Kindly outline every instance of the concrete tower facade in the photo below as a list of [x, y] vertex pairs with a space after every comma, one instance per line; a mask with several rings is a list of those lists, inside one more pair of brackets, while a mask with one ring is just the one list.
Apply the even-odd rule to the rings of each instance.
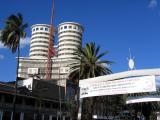
[[[65, 22], [58, 25], [58, 45], [55, 46], [58, 56], [59, 57], [55, 56], [52, 58], [52, 66], [51, 81], [52, 81], [61, 86], [66, 86], [66, 80], [68, 77], [70, 71], [69, 70], [69, 65], [76, 61], [75, 60], [71, 58], [76, 56], [73, 54], [82, 44], [82, 38], [83, 28], [80, 24], [73, 22]], [[21, 57], [20, 60], [19, 68], [19, 72], [18, 76], [22, 79], [25, 79], [35, 75], [39, 77], [41, 79], [45, 79], [45, 70], [47, 62], [48, 49], [49, 43], [49, 33], [50, 25], [42, 24], [37, 24], [32, 26], [31, 31], [32, 29], [32, 33], [30, 45], [30, 50], [29, 57]], [[38, 71], [36, 75], [34, 71]]]
[[83, 28], [80, 24], [73, 22], [65, 22], [60, 24], [59, 23], [58, 30], [58, 58], [70, 58], [74, 57], [73, 53], [79, 48], [77, 47], [81, 47], [82, 45], [82, 38]]
[[[35, 25], [34, 25], [31, 27], [32, 31], [32, 33], [30, 45], [30, 55], [29, 53], [30, 58], [47, 58], [48, 54], [49, 39], [50, 33], [50, 25], [44, 24], [37, 24]], [[52, 39], [53, 41], [54, 36], [52, 35], [53, 36]]]

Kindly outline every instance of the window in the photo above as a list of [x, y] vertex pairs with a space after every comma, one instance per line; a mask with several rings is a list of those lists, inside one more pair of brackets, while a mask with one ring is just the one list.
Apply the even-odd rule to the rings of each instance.
[[31, 30], [34, 32], [35, 30], [36, 29]]
[[82, 34], [80, 32], [68, 30], [67, 31], [63, 31], [58, 33], [58, 35], [64, 33], [70, 32], [80, 34], [82, 37]]
[[74, 26], [73, 29], [76, 29], [76, 26]]
[[63, 28], [64, 27], [61, 27], [61, 31]]
[[48, 33], [40, 32], [37, 32], [32, 34], [33, 35], [41, 34], [48, 35], [50, 34]]
[[31, 43], [48, 43], [48, 41], [44, 41], [41, 40], [37, 41], [31, 41]]
[[57, 55], [60, 55], [58, 56], [63, 55], [73, 55], [73, 53], [62, 53]]
[[69, 26], [70, 29], [72, 29], [72, 26]]
[[45, 39], [49, 39], [49, 37], [37, 36], [39, 37], [32, 37], [31, 40], [35, 39], [39, 38], [38, 39], [42, 38]]
[[[47, 57], [49, 55], [39, 54], [32, 54], [29, 56], [42, 56]], [[32, 67], [37, 67], [36, 63], [35, 65], [32, 65]]]
[[43, 30], [43, 27], [41, 27], [40, 30]]
[[[59, 47], [64, 46], [75, 46], [80, 47], [76, 44], [60, 44]], [[79, 44], [79, 42], [75, 41], [75, 42]], [[80, 42], [80, 44], [81, 44], [81, 43]]]
[[67, 26], [64, 26], [64, 29], [67, 29]]
[[38, 28], [36, 28], [36, 31], [40, 29]]
[[49, 31], [48, 28], [45, 28], [45, 31]]
[[[68, 37], [72, 37], [77, 38], [81, 40], [82, 38], [78, 36], [72, 35], [63, 35], [58, 38], [60, 39], [61, 38]], [[61, 39], [61, 41], [62, 41], [62, 40]]]
[[68, 48], [62, 48], [64, 49], [59, 49], [59, 51], [69, 50], [73, 50], [76, 51], [78, 49]]
[[78, 31], [80, 31], [80, 27], [77, 27]]
[[33, 45], [29, 48], [32, 49], [30, 48], [41, 47], [47, 48], [49, 46], [47, 45]]
[[34, 51], [44, 52], [48, 52], [48, 50], [36, 49], [32, 50], [29, 51], [31, 52], [36, 52]]

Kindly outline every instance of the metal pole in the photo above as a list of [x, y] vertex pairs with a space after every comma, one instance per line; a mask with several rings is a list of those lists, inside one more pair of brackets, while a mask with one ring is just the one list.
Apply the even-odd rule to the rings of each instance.
[[13, 117], [13, 112], [11, 112], [11, 120], [15, 119]]
[[[80, 99], [80, 89], [77, 91], [79, 92], [78, 96], [79, 104], [78, 108], [79, 106], [78, 111], [78, 116], [77, 120], [81, 120], [82, 111], [82, 107], [83, 99]], [[79, 83], [80, 77], [81, 71], [80, 73], [81, 69], [81, 60], [82, 56], [80, 59], [79, 73], [78, 87], [79, 89]]]
[[24, 120], [24, 113], [22, 111], [20, 114], [20, 120]]
[[42, 114], [42, 120], [44, 120], [44, 114]]
[[49, 115], [49, 120], [52, 120], [52, 115]]
[[3, 111], [0, 111], [0, 120], [3, 120]]
[[79, 99], [79, 103], [78, 114], [78, 119], [76, 120], [81, 120], [82, 111], [82, 107], [83, 99]]
[[60, 108], [59, 109], [60, 113], [59, 111], [60, 115], [60, 120], [61, 120], [61, 114], [62, 116], [61, 109], [61, 85], [60, 87], [61, 83], [60, 73], [61, 63], [62, 62], [60, 58], [59, 67], [59, 82], [58, 80], [59, 88], [59, 102]]

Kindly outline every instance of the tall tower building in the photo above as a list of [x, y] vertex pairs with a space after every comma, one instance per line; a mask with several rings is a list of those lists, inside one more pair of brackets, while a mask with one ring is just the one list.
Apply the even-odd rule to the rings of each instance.
[[[59, 57], [55, 56], [52, 58], [52, 66], [51, 80], [61, 86], [66, 86], [66, 79], [68, 78], [69, 72], [69, 65], [76, 61], [72, 58], [76, 56], [73, 54], [82, 44], [82, 38], [83, 28], [80, 24], [73, 22], [65, 22], [58, 25], [58, 45], [55, 46], [58, 56]], [[35, 74], [41, 79], [45, 79], [45, 70], [47, 62], [48, 51], [49, 41], [49, 37], [50, 25], [44, 24], [36, 24], [31, 27], [32, 33], [30, 44], [30, 50], [29, 57], [21, 57], [20, 60], [19, 68], [19, 72], [18, 76], [23, 79], [34, 76]], [[54, 36], [53, 34], [53, 38], [54, 40]]]
[[58, 27], [58, 58], [70, 58], [74, 57], [74, 54], [73, 54], [78, 48], [82, 46], [82, 36], [83, 28], [80, 24], [73, 22], [63, 22], [65, 23], [61, 23]]
[[[44, 24], [38, 24], [34, 25], [31, 27], [32, 33], [30, 44], [30, 55], [29, 53], [30, 58], [47, 58], [48, 54], [49, 39], [50, 35], [50, 25]], [[52, 41], [54, 37], [53, 35], [52, 39]]]

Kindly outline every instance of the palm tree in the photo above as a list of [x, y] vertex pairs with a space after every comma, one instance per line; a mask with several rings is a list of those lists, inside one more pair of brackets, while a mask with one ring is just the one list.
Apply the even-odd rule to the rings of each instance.
[[[79, 48], [77, 52], [75, 53], [74, 54], [80, 57], [78, 57], [73, 58], [77, 60], [78, 61], [70, 65], [71, 69], [70, 76], [72, 78], [78, 78], [83, 79], [95, 77], [104, 75], [112, 73], [112, 72], [108, 67], [108, 65], [112, 64], [112, 62], [107, 60], [101, 60], [101, 58], [108, 54], [108, 51], [104, 52], [100, 54], [99, 55], [100, 47], [101, 46], [96, 46], [95, 43], [91, 42], [92, 43], [87, 43], [84, 48]], [[76, 79], [72, 79], [74, 80]]]
[[[91, 43], [87, 43], [84, 48], [79, 48], [79, 49], [75, 54], [75, 55], [79, 56], [75, 58], [76, 60], [76, 62], [70, 65], [71, 70], [70, 74], [69, 78], [70, 77], [74, 83], [78, 85], [80, 79], [84, 79], [89, 78], [100, 76], [112, 73], [112, 71], [107, 67], [113, 62], [106, 60], [101, 60], [102, 57], [108, 54], [108, 51], [102, 53], [98, 53], [100, 52], [100, 46], [96, 46], [96, 44], [92, 42]], [[84, 101], [84, 104], [90, 103], [90, 104], [87, 109], [89, 109], [91, 110], [87, 112], [89, 113], [90, 112], [92, 116], [93, 110], [92, 108], [93, 104], [92, 104], [94, 100], [93, 100], [89, 98]], [[83, 119], [85, 119], [84, 117]], [[77, 91], [76, 92], [77, 94]]]
[[19, 13], [16, 15], [13, 14], [11, 15], [6, 19], [4, 28], [2, 29], [1, 38], [2, 39], [0, 39], [3, 44], [10, 49], [11, 49], [12, 53], [15, 53], [17, 50], [17, 61], [16, 76], [15, 89], [15, 93], [13, 101], [13, 117], [14, 119], [15, 111], [15, 105], [17, 92], [17, 88], [18, 74], [19, 64], [20, 48], [20, 40], [21, 38], [25, 38], [26, 34], [25, 30], [28, 26], [28, 24], [24, 23], [23, 18], [23, 16]]

